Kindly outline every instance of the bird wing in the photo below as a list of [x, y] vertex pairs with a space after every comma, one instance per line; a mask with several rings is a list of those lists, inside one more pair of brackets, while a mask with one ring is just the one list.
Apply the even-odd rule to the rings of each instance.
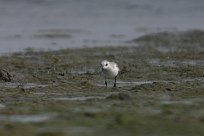
[[112, 62], [113, 66], [114, 69], [118, 69], [119, 72], [119, 68], [118, 65], [114, 62]]
[[120, 70], [118, 65], [116, 64], [115, 66], [118, 70], [119, 71]]

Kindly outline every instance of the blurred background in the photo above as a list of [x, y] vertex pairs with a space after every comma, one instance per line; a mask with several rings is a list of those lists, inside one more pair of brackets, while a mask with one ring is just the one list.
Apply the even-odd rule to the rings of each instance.
[[22, 51], [27, 48], [33, 48], [39, 50], [47, 50], [49, 49], [54, 50], [64, 48], [71, 48], [99, 46], [115, 46], [122, 45], [127, 41], [138, 37], [147, 33], [165, 31], [173, 31], [193, 29], [204, 29], [204, 4], [203, 0], [153, 0], [155, 1], [149, 0], [0, 0], [0, 53], [10, 53], [18, 51]]

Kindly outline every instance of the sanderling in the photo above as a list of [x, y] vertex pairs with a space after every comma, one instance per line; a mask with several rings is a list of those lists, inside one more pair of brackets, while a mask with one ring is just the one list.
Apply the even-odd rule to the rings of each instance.
[[106, 60], [103, 60], [101, 63], [102, 69], [101, 75], [102, 73], [102, 75], [105, 79], [105, 84], [107, 87], [107, 83], [106, 79], [109, 78], [115, 78], [114, 87], [116, 87], [116, 79], [119, 72], [119, 68], [117, 64], [114, 62], [110, 62]]

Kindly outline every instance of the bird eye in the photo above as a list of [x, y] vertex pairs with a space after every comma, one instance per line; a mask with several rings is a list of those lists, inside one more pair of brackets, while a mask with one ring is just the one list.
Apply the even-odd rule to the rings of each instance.
[[108, 66], [108, 64], [105, 65]]

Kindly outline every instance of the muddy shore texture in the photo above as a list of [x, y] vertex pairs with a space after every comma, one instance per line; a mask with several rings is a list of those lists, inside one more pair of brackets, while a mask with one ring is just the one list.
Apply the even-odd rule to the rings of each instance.
[[[183, 32], [159, 33], [146, 35], [139, 38], [128, 41], [134, 43], [131, 47], [126, 45], [118, 47], [105, 47], [74, 49], [70, 49], [55, 51], [41, 52], [28, 49], [24, 52], [1, 56], [0, 59], [1, 70], [5, 73], [1, 74], [0, 91], [0, 135], [25, 136], [64, 136], [68, 135], [75, 136], [130, 136], [134, 135], [143, 136], [183, 136], [204, 135], [204, 32], [199, 30], [192, 30]], [[104, 59], [111, 60], [117, 62], [121, 70], [118, 79], [118, 88], [113, 88], [111, 81], [108, 88], [105, 87], [104, 80], [100, 75], [100, 62]]]

